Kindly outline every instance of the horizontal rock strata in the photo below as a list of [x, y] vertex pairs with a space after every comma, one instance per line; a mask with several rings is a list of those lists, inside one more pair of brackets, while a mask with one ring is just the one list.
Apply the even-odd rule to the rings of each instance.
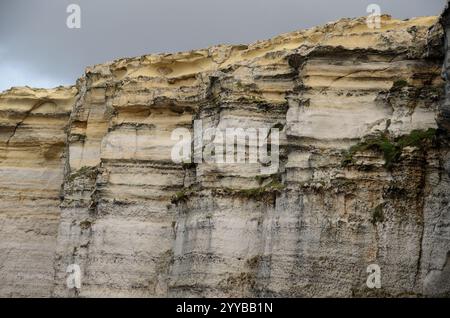
[[39, 296], [50, 296], [54, 285], [54, 272], [53, 267], [57, 235], [61, 212], [59, 207], [63, 172], [66, 135], [64, 130], [66, 126], [75, 101], [76, 88], [58, 88], [53, 90], [12, 89], [0, 95], [0, 295], [4, 297]]
[[[443, 37], [446, 26], [436, 16], [399, 21], [383, 15], [380, 29], [368, 29], [364, 18], [343, 20], [307, 30], [294, 32], [249, 45], [218, 46], [196, 51], [124, 59], [88, 68], [75, 87], [49, 90], [13, 89], [0, 94], [0, 296], [109, 297], [267, 297], [444, 296], [450, 294], [450, 236], [448, 123], [445, 119], [445, 79], [441, 75], [444, 53]], [[261, 175], [263, 164], [176, 163], [170, 158], [175, 141], [170, 137], [175, 128], [194, 129], [195, 120], [201, 120], [203, 127], [223, 130], [230, 127], [280, 129], [280, 163], [276, 170]], [[77, 290], [66, 288], [67, 265], [78, 264], [82, 272], [82, 287]], [[366, 283], [370, 263], [381, 266], [381, 289], [369, 289]], [[210, 143], [220, 144], [217, 135]]]

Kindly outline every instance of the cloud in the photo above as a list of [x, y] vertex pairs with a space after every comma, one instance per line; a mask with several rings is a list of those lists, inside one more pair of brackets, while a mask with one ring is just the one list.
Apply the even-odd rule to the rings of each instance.
[[[71, 83], [64, 83], [63, 84], [64, 80], [50, 77], [46, 74], [40, 74], [38, 73], [30, 67], [26, 67], [28, 66], [10, 62], [8, 63], [0, 63], [0, 92], [10, 88], [14, 86], [28, 86], [38, 88], [50, 88], [65, 84], [67, 85]], [[0, 50], [0, 57], [1, 55], [1, 48]]]
[[[87, 66], [129, 56], [137, 56], [150, 53], [182, 51], [210, 46], [217, 44], [232, 44], [249, 43], [274, 36], [278, 34], [314, 26], [345, 17], [367, 16], [366, 7], [374, 0], [232, 0], [222, 1], [200, 0], [95, 0], [80, 0], [74, 1], [81, 6], [81, 29], [68, 29], [66, 25], [67, 7], [74, 0], [20, 0], [8, 1], [0, 0], [0, 43], [3, 51], [0, 51], [0, 90], [15, 85], [26, 85], [43, 87], [61, 84], [73, 84]], [[447, 0], [426, 1], [422, 0], [376, 0], [383, 13], [387, 13], [399, 18], [439, 14]]]

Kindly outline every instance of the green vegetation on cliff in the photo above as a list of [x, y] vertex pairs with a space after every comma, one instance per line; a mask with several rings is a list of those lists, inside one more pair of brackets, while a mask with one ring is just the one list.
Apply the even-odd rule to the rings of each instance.
[[343, 166], [346, 166], [355, 163], [354, 155], [359, 152], [363, 152], [369, 150], [376, 151], [382, 153], [385, 161], [385, 166], [387, 169], [391, 169], [394, 163], [398, 162], [405, 147], [415, 147], [423, 150], [428, 141], [432, 140], [436, 134], [436, 129], [430, 128], [427, 130], [414, 130], [409, 134], [393, 139], [386, 133], [382, 133], [378, 135], [368, 137], [364, 140], [353, 146], [349, 150], [344, 153], [344, 158], [342, 162]]

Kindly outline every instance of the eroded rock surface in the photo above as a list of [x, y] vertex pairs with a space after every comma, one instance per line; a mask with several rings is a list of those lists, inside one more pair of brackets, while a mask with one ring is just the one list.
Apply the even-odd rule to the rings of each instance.
[[54, 284], [54, 271], [53, 266], [60, 215], [60, 197], [63, 180], [64, 153], [66, 141], [65, 129], [75, 101], [76, 88], [58, 88], [50, 90], [43, 90], [23, 88], [8, 90], [0, 95], [0, 295], [4, 297], [38, 296], [51, 296]]
[[[364, 19], [347, 19], [303, 31], [293, 32], [247, 46], [220, 46], [183, 53], [143, 56], [90, 67], [74, 88], [48, 90], [16, 89], [0, 94], [0, 197], [0, 296], [158, 297], [227, 296], [256, 297], [343, 296], [444, 296], [450, 294], [450, 235], [448, 122], [442, 114], [445, 107], [445, 81], [441, 75], [444, 58], [444, 29], [435, 16], [399, 21], [384, 15], [381, 29], [368, 29]], [[172, 132], [175, 128], [193, 129], [193, 121], [202, 119], [204, 128], [251, 127], [280, 128], [280, 166], [274, 173], [261, 175], [261, 164], [176, 164], [171, 160]], [[78, 264], [82, 270], [82, 289], [74, 291], [66, 288], [67, 265]], [[379, 264], [382, 272], [382, 289], [370, 290], [366, 285], [368, 264]]]

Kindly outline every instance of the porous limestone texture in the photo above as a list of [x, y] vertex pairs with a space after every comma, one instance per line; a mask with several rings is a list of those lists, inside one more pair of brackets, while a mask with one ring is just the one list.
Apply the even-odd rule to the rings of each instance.
[[[450, 181], [449, 124], [446, 112], [446, 77], [442, 75], [446, 27], [444, 17], [422, 17], [401, 21], [383, 15], [380, 29], [369, 29], [364, 18], [344, 19], [315, 28], [290, 33], [249, 45], [221, 45], [197, 51], [122, 59], [88, 68], [75, 87], [49, 90], [13, 89], [0, 94], [0, 296], [107, 297], [361, 297], [380, 296], [393, 297], [450, 296]], [[261, 175], [261, 164], [173, 163], [171, 132], [178, 127], [193, 130], [194, 120], [202, 120], [203, 128], [280, 128], [280, 165], [274, 173]], [[70, 291], [65, 284], [69, 264], [78, 264], [82, 272], [82, 289]], [[366, 284], [369, 264], [378, 264], [381, 269], [381, 289], [369, 289]]]
[[6, 91], [0, 95], [0, 297], [19, 297], [23, 296], [38, 297], [51, 296], [54, 284], [54, 271], [53, 266], [60, 215], [60, 197], [63, 180], [64, 153], [66, 138], [65, 129], [75, 101], [76, 87], [46, 90], [23, 88], [17, 88]]

